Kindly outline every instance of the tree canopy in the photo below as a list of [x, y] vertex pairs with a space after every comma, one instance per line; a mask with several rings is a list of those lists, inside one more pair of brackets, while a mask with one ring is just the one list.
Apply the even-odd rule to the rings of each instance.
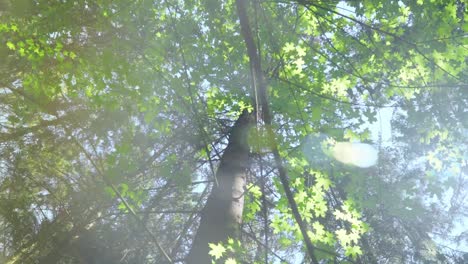
[[464, 0], [366, 0], [362, 1], [258, 0], [137, 0], [133, 1], [113, 0], [0, 0], [0, 228], [0, 263], [201, 263], [375, 263], [466, 263], [468, 259], [467, 203], [468, 69], [468, 8]]

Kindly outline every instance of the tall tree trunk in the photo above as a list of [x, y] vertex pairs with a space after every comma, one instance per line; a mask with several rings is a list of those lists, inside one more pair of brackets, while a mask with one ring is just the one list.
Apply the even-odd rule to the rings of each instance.
[[291, 189], [288, 176], [278, 149], [278, 143], [271, 125], [272, 125], [273, 117], [271, 111], [270, 113], [267, 97], [267, 86], [265, 82], [261, 65], [261, 59], [254, 40], [247, 13], [246, 0], [236, 0], [237, 11], [241, 28], [241, 34], [243, 37], [245, 42], [250, 63], [251, 70], [254, 81], [254, 94], [258, 95], [257, 107], [256, 111], [262, 111], [262, 118], [265, 124], [267, 135], [270, 140], [270, 145], [275, 162], [278, 169], [279, 177], [282, 185], [284, 189], [287, 200], [295, 220], [298, 225], [302, 235], [312, 264], [319, 264], [314, 252], [315, 248], [308, 234], [306, 225], [299, 211]]
[[235, 123], [231, 130], [229, 137], [229, 142], [223, 154], [218, 168], [216, 173], [217, 183], [215, 183], [205, 206], [201, 213], [200, 225], [187, 258], [187, 263], [192, 264], [206, 264], [211, 263], [211, 259], [209, 255], [209, 243], [214, 243], [225, 242], [229, 236], [233, 238], [238, 236], [240, 226], [242, 219], [242, 215], [244, 203], [244, 190], [246, 179], [246, 170], [248, 163], [248, 159], [249, 149], [247, 141], [247, 137], [249, 129], [254, 122], [254, 114], [244, 111]]

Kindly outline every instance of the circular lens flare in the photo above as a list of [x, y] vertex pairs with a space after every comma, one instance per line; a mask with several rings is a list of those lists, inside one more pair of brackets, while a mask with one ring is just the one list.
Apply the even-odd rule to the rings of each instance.
[[363, 168], [371, 167], [377, 163], [378, 152], [372, 145], [363, 143], [342, 142], [338, 142], [333, 146], [332, 153], [333, 157], [337, 160], [343, 163]]

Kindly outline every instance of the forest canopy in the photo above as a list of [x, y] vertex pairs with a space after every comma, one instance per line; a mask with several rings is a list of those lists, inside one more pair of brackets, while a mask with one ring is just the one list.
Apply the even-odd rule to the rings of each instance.
[[0, 263], [17, 264], [157, 263], [222, 264], [247, 263], [456, 263], [468, 263], [468, 141], [468, 4], [462, 0], [366, 0], [362, 1], [280, 0], [81, 0], [0, 0]]

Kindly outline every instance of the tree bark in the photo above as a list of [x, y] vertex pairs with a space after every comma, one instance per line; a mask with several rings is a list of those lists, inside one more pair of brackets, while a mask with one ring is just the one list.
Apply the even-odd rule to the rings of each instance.
[[206, 264], [211, 263], [211, 258], [208, 253], [209, 251], [209, 243], [214, 243], [225, 242], [229, 237], [234, 238], [238, 236], [240, 225], [242, 221], [242, 215], [244, 204], [244, 191], [246, 180], [246, 171], [248, 164], [249, 147], [247, 142], [247, 138], [249, 129], [254, 123], [254, 114], [244, 111], [235, 123], [230, 132], [228, 145], [223, 154], [218, 168], [216, 174], [217, 184], [215, 183], [204, 208], [201, 213], [200, 225], [193, 241], [191, 249], [187, 257], [187, 264]]

